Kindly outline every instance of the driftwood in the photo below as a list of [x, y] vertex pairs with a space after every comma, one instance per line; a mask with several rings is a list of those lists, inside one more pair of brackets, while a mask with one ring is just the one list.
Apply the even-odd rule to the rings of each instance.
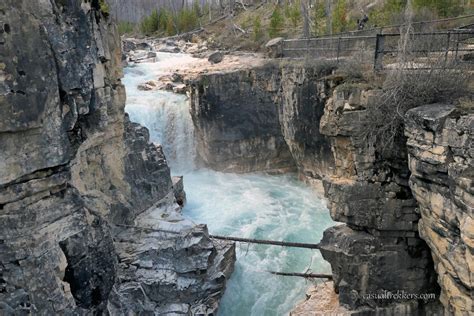
[[320, 248], [319, 244], [300, 243], [294, 242], [275, 241], [271, 240], [254, 239], [229, 236], [209, 235], [210, 238], [216, 239], [233, 241], [250, 243], [261, 244], [273, 245], [287, 247], [303, 248], [310, 249], [318, 249]]
[[330, 274], [325, 274], [305, 273], [296, 273], [284, 272], [270, 271], [266, 271], [268, 272], [275, 275], [284, 276], [291, 276], [309, 278], [322, 278], [332, 280], [333, 278], [334, 277]]

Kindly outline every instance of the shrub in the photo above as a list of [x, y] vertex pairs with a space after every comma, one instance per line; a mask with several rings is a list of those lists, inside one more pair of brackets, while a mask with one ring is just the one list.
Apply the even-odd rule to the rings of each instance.
[[262, 26], [261, 19], [259, 15], [257, 15], [254, 20], [253, 23], [253, 30], [254, 40], [258, 42], [259, 41], [263, 38], [263, 31]]
[[341, 32], [346, 31], [349, 23], [348, 22], [348, 18], [347, 14], [348, 12], [346, 0], [338, 0], [332, 14], [333, 15], [332, 20], [332, 26], [333, 32], [337, 33]]
[[107, 5], [106, 0], [99, 0], [100, 10], [105, 16], [108, 16], [110, 13], [108, 3]]
[[168, 15], [166, 18], [166, 20], [165, 33], [169, 36], [176, 34], [177, 32], [173, 16], [172, 15]]
[[135, 25], [133, 23], [129, 22], [120, 22], [118, 25], [118, 31], [120, 35], [129, 34], [133, 33], [135, 29]]
[[177, 31], [180, 33], [186, 32], [191, 30], [195, 28], [199, 25], [199, 18], [197, 12], [194, 10], [187, 9], [185, 8], [178, 13], [177, 18]]
[[144, 18], [141, 23], [140, 25], [140, 29], [143, 34], [148, 35], [158, 31], [160, 23], [159, 18], [160, 18], [159, 14], [157, 10], [153, 10], [150, 16]]
[[322, 3], [317, 2], [313, 7], [312, 13], [313, 19], [313, 25], [314, 31], [316, 35], [323, 33], [324, 33], [324, 23], [326, 16], [325, 8], [323, 3]]
[[414, 7], [417, 9], [424, 7], [428, 8], [433, 11], [436, 12], [439, 16], [443, 17], [454, 16], [460, 14], [463, 10], [462, 4], [460, 2], [462, 1], [446, 0], [414, 0]]
[[375, 26], [381, 26], [393, 24], [400, 22], [401, 14], [406, 4], [406, 0], [387, 0], [383, 6], [380, 10], [372, 10], [369, 14], [369, 23]]
[[269, 35], [271, 38], [276, 37], [279, 35], [282, 29], [284, 21], [284, 18], [280, 11], [280, 10], [279, 6], [276, 6], [271, 16], [270, 21]]
[[199, 0], [195, 0], [193, 3], [193, 9], [194, 13], [198, 16], [196, 17], [200, 17], [202, 16], [202, 12]]
[[301, 19], [301, 10], [300, 5], [301, 5], [299, 1], [295, 1], [292, 5], [287, 5], [286, 14], [287, 18], [289, 18], [291, 22], [293, 27], [296, 27]]

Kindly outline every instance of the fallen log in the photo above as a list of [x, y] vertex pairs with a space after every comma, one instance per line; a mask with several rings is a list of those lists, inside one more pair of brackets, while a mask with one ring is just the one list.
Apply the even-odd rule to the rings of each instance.
[[291, 276], [309, 278], [322, 278], [332, 280], [333, 278], [333, 276], [329, 274], [324, 274], [304, 273], [296, 273], [284, 272], [270, 271], [266, 271], [268, 272], [275, 275], [286, 276]]
[[319, 244], [302, 243], [267, 240], [256, 239], [244, 238], [229, 236], [209, 235], [210, 238], [216, 239], [233, 241], [240, 242], [260, 244], [274, 245], [278, 246], [287, 247], [303, 248], [312, 249], [318, 249], [320, 248]]

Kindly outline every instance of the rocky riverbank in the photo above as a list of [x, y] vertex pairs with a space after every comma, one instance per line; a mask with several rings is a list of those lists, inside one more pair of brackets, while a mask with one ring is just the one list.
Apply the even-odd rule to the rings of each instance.
[[210, 240], [205, 226], [191, 224], [181, 217], [179, 203], [183, 202], [182, 182], [171, 178], [167, 162], [160, 147], [150, 143], [146, 128], [130, 122], [124, 112], [125, 92], [122, 82], [121, 44], [114, 25], [102, 14], [97, 1], [42, 2], [5, 0], [0, 5], [1, 27], [0, 106], [0, 224], [0, 314], [32, 314], [159, 313], [215, 313], [227, 279], [232, 271], [235, 258], [234, 245]]

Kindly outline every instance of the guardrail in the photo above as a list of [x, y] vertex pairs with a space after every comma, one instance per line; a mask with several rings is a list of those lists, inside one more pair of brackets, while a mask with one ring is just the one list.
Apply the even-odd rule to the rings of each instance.
[[[300, 39], [288, 39], [282, 41], [281, 54], [283, 57], [294, 58], [325, 58], [334, 59], [338, 62], [340, 58], [350, 57], [357, 53], [363, 55], [365, 61], [372, 63], [375, 70], [383, 70], [385, 65], [395, 61], [396, 57], [399, 53], [398, 49], [400, 38], [400, 33], [390, 33], [388, 34], [378, 34], [374, 36], [349, 36], [327, 37]], [[430, 63], [443, 59], [445, 65], [452, 64], [447, 61], [463, 62], [467, 62], [474, 57], [474, 29], [458, 29], [441, 32], [412, 33], [411, 36], [409, 51], [412, 57], [419, 61], [417, 68], [420, 68], [424, 62], [428, 67]]]

